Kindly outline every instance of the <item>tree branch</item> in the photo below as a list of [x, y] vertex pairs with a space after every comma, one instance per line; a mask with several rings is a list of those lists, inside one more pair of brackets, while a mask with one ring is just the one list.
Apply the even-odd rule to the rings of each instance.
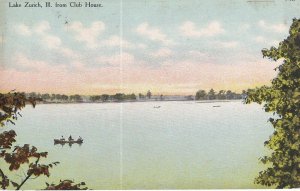
[[6, 189], [5, 183], [6, 185], [5, 181], [6, 183], [6, 177], [3, 172], [1, 168], [0, 171], [0, 173], [2, 177], [2, 181], [1, 186], [2, 189]]
[[[20, 190], [20, 189], [27, 180], [32, 176], [33, 172], [32, 172], [27, 175], [27, 176], [16, 189], [16, 190]], [[40, 157], [36, 160], [35, 165], [36, 163], [36, 166], [39, 161]]]

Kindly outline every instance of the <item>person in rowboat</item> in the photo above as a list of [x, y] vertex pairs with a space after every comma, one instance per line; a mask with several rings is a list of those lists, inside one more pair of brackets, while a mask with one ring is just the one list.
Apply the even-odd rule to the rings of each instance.
[[68, 139], [69, 141], [73, 141], [73, 139], [71, 135], [70, 135]]

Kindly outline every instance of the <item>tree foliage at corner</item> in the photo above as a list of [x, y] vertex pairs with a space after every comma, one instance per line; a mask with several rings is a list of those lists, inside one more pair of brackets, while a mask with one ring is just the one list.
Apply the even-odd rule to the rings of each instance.
[[269, 49], [263, 49], [262, 52], [263, 56], [275, 61], [282, 59], [283, 63], [274, 70], [278, 70], [278, 75], [272, 81], [271, 86], [265, 86], [248, 91], [246, 103], [256, 102], [260, 104], [264, 104], [264, 108], [266, 112], [273, 112], [274, 117], [269, 119], [275, 129], [269, 140], [265, 142], [265, 146], [273, 152], [269, 155], [261, 158], [262, 163], [267, 164], [267, 169], [259, 173], [258, 177], [255, 179], [255, 183], [267, 186], [273, 186], [277, 188], [300, 188], [300, 19], [293, 19], [293, 22], [290, 28], [288, 37], [280, 43], [278, 47], [272, 47]]
[[[7, 176], [0, 167], [0, 186], [3, 190], [7, 189], [10, 185], [18, 191], [31, 177], [38, 177], [42, 175], [49, 177], [51, 173], [48, 171], [60, 162], [55, 162], [48, 164], [41, 164], [40, 161], [42, 158], [46, 158], [48, 154], [47, 152], [38, 152], [38, 150], [35, 146], [31, 146], [28, 144], [24, 144], [24, 146], [13, 146], [15, 143], [17, 134], [14, 130], [4, 131], [0, 133], [0, 160], [2, 164], [3, 160], [7, 165], [8, 168], [11, 173], [15, 173], [17, 171], [23, 166], [27, 164], [27, 172], [23, 180], [18, 183]], [[24, 94], [15, 92], [11, 93], [5, 94], [0, 94], [0, 127], [4, 126], [8, 123], [16, 124], [14, 121], [18, 119], [21, 115], [19, 111], [27, 105], [25, 104], [30, 104], [35, 108], [36, 102], [41, 100], [31, 97], [27, 98]], [[87, 189], [86, 187], [82, 188], [85, 183], [76, 184], [69, 180], [65, 180], [56, 185], [46, 183], [47, 187], [46, 189], [70, 189], [74, 190], [83, 189]]]

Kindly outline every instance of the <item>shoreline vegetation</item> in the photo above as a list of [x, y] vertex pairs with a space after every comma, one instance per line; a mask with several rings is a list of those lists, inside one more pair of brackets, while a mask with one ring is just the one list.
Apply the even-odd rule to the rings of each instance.
[[211, 88], [207, 93], [205, 90], [198, 90], [195, 95], [152, 95], [150, 90], [145, 94], [140, 93], [136, 95], [135, 93], [130, 94], [118, 93], [111, 95], [107, 94], [95, 95], [82, 95], [76, 94], [72, 95], [58, 94], [50, 94], [48, 93], [42, 94], [34, 92], [29, 93], [21, 92], [28, 98], [37, 98], [39, 101], [36, 103], [43, 104], [57, 104], [80, 103], [107, 103], [130, 102], [146, 102], [169, 101], [196, 101], [200, 103], [219, 102], [223, 102], [235, 100], [241, 100], [245, 99], [247, 94], [245, 90], [242, 91], [242, 93], [236, 93], [230, 90], [221, 90], [217, 92]]
[[37, 101], [37, 104], [98, 104], [115, 103], [135, 103], [152, 102], [182, 102], [195, 101], [195, 103], [218, 103], [231, 102], [238, 101], [242, 101], [245, 99], [233, 99], [231, 100], [135, 100], [129, 101], [131, 100], [117, 101], [97, 102], [86, 101], [78, 102], [72, 102], [68, 101], [64, 102], [53, 102], [41, 101]]

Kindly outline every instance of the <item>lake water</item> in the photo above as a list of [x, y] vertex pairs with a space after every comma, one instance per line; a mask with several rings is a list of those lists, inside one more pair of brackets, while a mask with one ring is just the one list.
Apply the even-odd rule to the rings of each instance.
[[[252, 183], [258, 172], [265, 167], [257, 160], [267, 152], [262, 143], [272, 134], [272, 127], [267, 121], [270, 115], [264, 112], [261, 106], [255, 104], [245, 105], [240, 102], [200, 103], [189, 101], [187, 102], [144, 102], [122, 103], [86, 104], [55, 104], [39, 105], [34, 109], [28, 106], [22, 111], [23, 117], [16, 122], [16, 126], [9, 126], [0, 131], [7, 130], [12, 127], [17, 131], [17, 143], [21, 145], [27, 143], [34, 145], [41, 151], [49, 151], [49, 157], [40, 161], [45, 163], [60, 161], [59, 165], [51, 170], [51, 178], [43, 177], [28, 181], [22, 189], [37, 189], [45, 187], [45, 183], [57, 182], [61, 179], [70, 179], [78, 182], [85, 181], [89, 188], [94, 189], [167, 189], [252, 188], [263, 188]], [[71, 134], [75, 138], [81, 136], [85, 142], [80, 146], [75, 143], [72, 147], [53, 144], [53, 138], [67, 137]], [[19, 181], [23, 178], [22, 168], [14, 180]], [[212, 107], [218, 104], [222, 107]], [[154, 106], [162, 106], [155, 109]], [[3, 162], [0, 166], [3, 168]]]

